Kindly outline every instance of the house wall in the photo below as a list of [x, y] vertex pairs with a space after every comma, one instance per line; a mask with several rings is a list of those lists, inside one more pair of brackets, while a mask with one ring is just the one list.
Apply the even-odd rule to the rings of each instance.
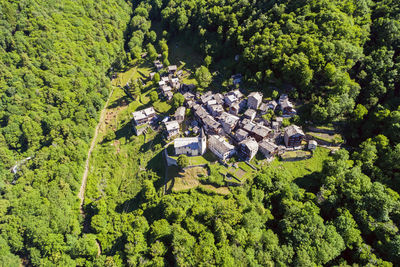
[[300, 146], [304, 136], [300, 135], [299, 134], [290, 136], [290, 138], [286, 133], [284, 136], [285, 145], [288, 147], [293, 147]]
[[187, 154], [185, 155], [194, 156], [198, 156], [198, 150], [193, 150], [188, 146], [183, 146], [185, 147], [180, 147], [175, 149], [175, 150], [176, 155]]

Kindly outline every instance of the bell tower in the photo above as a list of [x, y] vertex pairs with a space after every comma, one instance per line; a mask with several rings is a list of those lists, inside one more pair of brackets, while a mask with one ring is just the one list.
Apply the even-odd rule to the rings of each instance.
[[206, 150], [207, 144], [206, 136], [204, 132], [204, 130], [202, 127], [201, 132], [199, 138], [199, 145], [200, 151], [199, 151], [202, 156], [204, 154]]

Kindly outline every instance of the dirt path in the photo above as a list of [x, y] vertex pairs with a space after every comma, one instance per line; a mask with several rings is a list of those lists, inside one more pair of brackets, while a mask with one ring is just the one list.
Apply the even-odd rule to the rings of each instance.
[[100, 116], [99, 121], [95, 129], [95, 132], [90, 146], [85, 164], [85, 169], [82, 177], [82, 181], [78, 197], [80, 200], [80, 214], [85, 215], [84, 209], [83, 208], [84, 202], [84, 198], [87, 181], [87, 179], [89, 171], [89, 165], [91, 154], [96, 144], [97, 137], [99, 130], [99, 129], [102, 124], [103, 123], [107, 108], [110, 99], [113, 93], [114, 89], [115, 88], [113, 88], [110, 93], [106, 102], [101, 112]]
[[[89, 173], [89, 166], [91, 154], [96, 144], [98, 133], [101, 125], [103, 124], [105, 116], [109, 101], [114, 91], [114, 87], [110, 93], [106, 102], [101, 112], [100, 116], [99, 121], [95, 129], [94, 135], [87, 155], [87, 159], [86, 159], [84, 172], [82, 177], [82, 181], [78, 197], [80, 200], [80, 213], [84, 218], [83, 233], [88, 233], [89, 231], [89, 224], [87, 220], [85, 220], [86, 215], [84, 209], [85, 191], [87, 182], [87, 178]], [[101, 245], [97, 239], [96, 238], [96, 243], [98, 250], [98, 254], [99, 256], [102, 252]]]

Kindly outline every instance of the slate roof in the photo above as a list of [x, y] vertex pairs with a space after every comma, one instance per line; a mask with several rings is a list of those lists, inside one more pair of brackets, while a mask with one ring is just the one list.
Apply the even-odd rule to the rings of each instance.
[[170, 122], [165, 122], [165, 125], [166, 129], [168, 132], [173, 131], [179, 130], [179, 125], [178, 121], [168, 121]]
[[154, 116], [155, 115], [155, 111], [153, 107], [149, 107], [149, 108], [142, 110], [133, 112], [132, 114], [135, 121], [139, 121], [145, 119], [150, 116]]
[[228, 143], [223, 137], [216, 135], [211, 135], [208, 140], [208, 141], [210, 145], [211, 146], [221, 154], [224, 154], [229, 152], [233, 150], [234, 148], [234, 146]]
[[289, 137], [294, 135], [299, 134], [304, 136], [304, 133], [300, 127], [295, 125], [292, 125], [285, 128], [285, 135], [286, 133]]
[[269, 128], [265, 126], [260, 125], [256, 125], [252, 128], [251, 132], [252, 132], [257, 135], [262, 137], [263, 138], [267, 137], [268, 135], [272, 130]]
[[259, 148], [262, 149], [263, 149], [271, 153], [275, 151], [278, 147], [278, 146], [273, 143], [272, 143], [268, 141], [264, 140], [258, 143], [259, 144]]

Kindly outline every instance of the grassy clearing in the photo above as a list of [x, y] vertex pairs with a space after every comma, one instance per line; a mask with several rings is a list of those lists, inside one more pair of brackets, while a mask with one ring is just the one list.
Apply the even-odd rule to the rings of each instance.
[[[124, 86], [128, 80], [133, 79], [147, 75], [151, 70], [147, 64], [143, 63], [119, 74], [117, 78], [113, 80], [114, 90], [107, 108], [104, 122], [100, 127], [99, 133], [96, 146], [91, 157], [87, 188], [85, 195], [85, 204], [88, 208], [91, 202], [96, 202], [104, 197], [114, 199], [117, 204], [121, 204], [132, 199], [140, 192], [142, 186], [142, 182], [139, 174], [150, 170], [154, 171], [161, 177], [163, 173], [163, 167], [161, 155], [161, 144], [162, 140], [157, 132], [149, 131], [145, 138], [144, 136], [135, 136], [133, 132], [131, 120], [131, 113], [136, 110], [144, 108], [146, 106], [137, 100], [133, 100], [121, 89], [117, 86]], [[115, 133], [115, 139], [107, 142], [103, 141], [104, 135], [111, 131]]]
[[202, 167], [196, 167], [188, 169], [183, 172], [179, 172], [178, 167], [173, 166], [168, 169], [168, 174], [171, 175], [171, 179], [167, 187], [173, 192], [179, 192], [188, 190], [199, 187], [216, 193], [225, 195], [231, 193], [227, 187], [217, 187], [210, 185], [203, 184], [199, 181], [199, 177], [208, 175], [207, 169]]
[[287, 160], [291, 159], [302, 158], [307, 157], [311, 155], [311, 151], [297, 150], [295, 151], [289, 151], [284, 153], [281, 157], [282, 159]]
[[153, 106], [154, 108], [157, 112], [162, 113], [166, 113], [171, 110], [171, 105], [170, 105], [166, 102], [159, 100], [155, 102], [154, 101]]
[[331, 134], [312, 132], [307, 132], [305, 133], [311, 136], [317, 140], [319, 140], [337, 145], [338, 145], [343, 143], [343, 139], [341, 135], [339, 134]]
[[289, 174], [288, 178], [292, 180], [303, 177], [309, 175], [313, 173], [322, 171], [323, 162], [329, 158], [330, 149], [319, 147], [315, 151], [313, 157], [309, 159], [298, 161], [292, 161], [294, 162], [286, 161], [282, 161], [278, 159], [273, 160], [270, 164], [270, 168], [275, 168], [279, 170], [285, 171]]

